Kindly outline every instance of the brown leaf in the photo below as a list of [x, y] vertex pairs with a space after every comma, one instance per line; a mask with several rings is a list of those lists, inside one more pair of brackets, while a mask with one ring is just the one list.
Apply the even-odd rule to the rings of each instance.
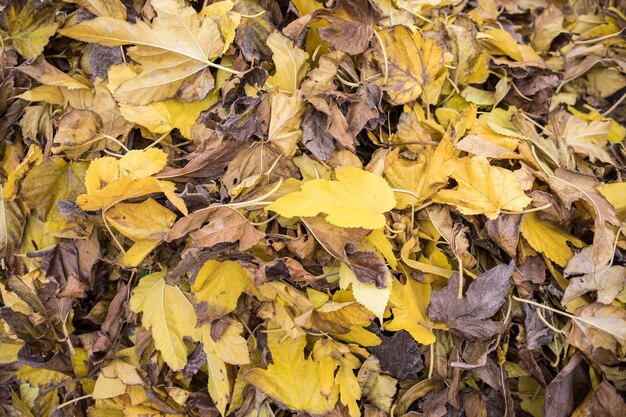
[[328, 21], [331, 25], [318, 28], [320, 38], [330, 43], [337, 49], [351, 55], [355, 55], [363, 53], [369, 46], [369, 42], [373, 35], [373, 25], [380, 19], [381, 12], [379, 8], [368, 0], [336, 0], [334, 9], [318, 9], [319, 11], [314, 12], [314, 16]]
[[569, 417], [578, 404], [583, 400], [590, 387], [587, 366], [581, 353], [577, 352], [570, 358], [568, 363], [550, 383], [547, 387], [545, 393], [545, 417]]
[[458, 274], [454, 274], [449, 280], [448, 285], [443, 289], [432, 293], [428, 313], [429, 317], [435, 322], [446, 323], [453, 334], [457, 334], [470, 340], [484, 339], [500, 333], [505, 329], [501, 322], [489, 320], [502, 306], [506, 299], [510, 286], [509, 280], [514, 270], [514, 263], [507, 265], [502, 264], [481, 274], [475, 281], [470, 284], [465, 296], [461, 300], [457, 299], [459, 280]]

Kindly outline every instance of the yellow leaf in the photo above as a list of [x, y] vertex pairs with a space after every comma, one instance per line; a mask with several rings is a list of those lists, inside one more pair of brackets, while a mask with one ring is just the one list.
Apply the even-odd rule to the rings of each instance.
[[120, 0], [63, 0], [66, 2], [76, 4], [84, 8], [96, 16], [108, 16], [120, 19], [126, 19], [126, 8]]
[[222, 416], [226, 416], [226, 408], [231, 399], [230, 388], [230, 383], [228, 378], [228, 374], [225, 362], [209, 350], [205, 348], [204, 351], [207, 359], [208, 377], [208, 390], [211, 397]]
[[503, 168], [491, 166], [485, 157], [478, 156], [473, 158], [467, 157], [458, 160], [452, 177], [457, 181], [458, 185], [456, 189], [439, 191], [432, 200], [437, 202], [456, 206], [461, 213], [471, 215], [484, 214], [491, 219], [495, 219], [502, 210], [513, 211], [522, 211], [532, 200], [524, 194], [519, 182], [513, 172]]
[[284, 332], [273, 330], [267, 333], [268, 345], [273, 361], [266, 369], [254, 368], [244, 373], [245, 379], [266, 394], [290, 409], [304, 411], [314, 414], [324, 415], [333, 410], [338, 398], [338, 388], [335, 384], [328, 393], [322, 393], [324, 383], [334, 378], [335, 364], [331, 361], [318, 362], [311, 357], [304, 359], [304, 349], [306, 345], [306, 337], [299, 337], [295, 339], [285, 338]]
[[397, 197], [397, 208], [402, 209], [412, 205], [416, 206], [430, 198], [438, 191], [446, 186], [450, 175], [454, 172], [456, 157], [452, 143], [449, 137], [445, 137], [435, 148], [431, 146], [419, 154], [417, 160], [414, 161], [400, 157], [399, 151], [395, 151], [389, 154], [386, 161], [388, 167], [385, 171], [385, 176], [393, 187], [409, 191], [418, 196], [418, 198], [405, 193], [399, 193]]
[[105, 217], [109, 223], [125, 236], [135, 241], [142, 240], [160, 240], [168, 233], [176, 218], [174, 213], [154, 200], [150, 198], [145, 201], [140, 203], [121, 203], [116, 205], [105, 213]]
[[280, 32], [274, 32], [267, 38], [266, 43], [273, 53], [272, 58], [274, 62], [276, 70], [275, 74], [268, 78], [267, 83], [280, 91], [293, 94], [297, 91], [300, 83], [306, 74], [308, 69], [308, 54], [296, 46]]
[[20, 341], [19, 342], [11, 343], [5, 340], [0, 340], [0, 364], [9, 364], [18, 360], [18, 353], [20, 349], [24, 346], [24, 343]]
[[392, 290], [392, 279], [387, 280], [387, 286], [383, 288], [378, 288], [374, 282], [364, 283], [358, 280], [356, 276], [350, 268], [350, 267], [341, 262], [339, 272], [341, 289], [347, 289], [351, 287], [354, 297], [358, 302], [364, 306], [382, 320], [383, 315]]
[[124, 258], [124, 263], [130, 266], [136, 266], [155, 248], [167, 234], [173, 225], [176, 219], [176, 215], [171, 211], [150, 198], [145, 201], [140, 203], [122, 203], [118, 204], [106, 211], [105, 216], [106, 220], [116, 229], [126, 237], [134, 241], [135, 245], [127, 252]]
[[120, 111], [125, 119], [142, 126], [157, 134], [165, 134], [177, 127], [186, 139], [191, 139], [191, 128], [196, 125], [196, 121], [202, 111], [206, 110], [216, 102], [218, 97], [217, 95], [209, 95], [201, 101], [184, 102], [174, 99], [155, 102], [141, 106], [137, 106], [125, 104], [120, 104]]
[[374, 174], [355, 167], [343, 167], [336, 170], [337, 181], [321, 179], [308, 181], [303, 184], [300, 191], [291, 193], [278, 199], [266, 208], [288, 218], [295, 217], [312, 217], [322, 213], [327, 214], [326, 221], [341, 227], [361, 227], [371, 229], [378, 229], [384, 227], [386, 222], [384, 213], [393, 209], [396, 204], [394, 193], [385, 180]]
[[206, 303], [208, 307], [207, 316], [212, 320], [217, 319], [231, 312], [236, 308], [238, 300], [241, 294], [248, 286], [249, 280], [247, 271], [236, 262], [232, 261], [221, 262], [213, 260], [208, 260], [202, 267], [198, 273], [194, 282], [192, 288], [196, 302], [201, 303]]
[[565, 267], [573, 255], [572, 251], [566, 242], [570, 241], [575, 247], [581, 247], [585, 245], [582, 241], [557, 227], [551, 223], [539, 220], [536, 212], [525, 213], [520, 230], [522, 235], [528, 242], [532, 248], [541, 253], [560, 266]]
[[99, 190], [104, 186], [111, 183], [119, 178], [119, 165], [117, 159], [110, 157], [103, 157], [92, 160], [85, 174], [85, 185], [87, 193], [92, 193]]
[[304, 104], [301, 98], [296, 95], [292, 96], [281, 92], [278, 92], [271, 95], [271, 112], [269, 128], [268, 139], [272, 144], [286, 156], [293, 156], [296, 150], [296, 146], [302, 137], [301, 123], [305, 108]]
[[434, 81], [444, 64], [444, 48], [434, 39], [425, 39], [419, 31], [412, 32], [404, 26], [396, 26], [390, 31], [383, 30], [379, 33], [385, 47], [386, 59], [383, 51], [379, 49], [376, 58], [382, 72], [388, 71], [388, 76], [382, 88], [388, 93], [393, 104], [403, 104], [408, 103], [420, 97], [428, 84]]
[[125, 393], [126, 391], [126, 385], [118, 378], [108, 378], [101, 374], [97, 378], [95, 385], [94, 390], [91, 395], [92, 398], [97, 399], [101, 399], [112, 398]]
[[203, 344], [204, 349], [208, 349], [222, 360], [227, 363], [235, 365], [244, 365], [250, 363], [250, 356], [247, 341], [242, 335], [243, 329], [243, 325], [239, 322], [230, 318], [228, 325], [216, 341], [211, 335], [211, 325], [207, 324], [199, 328], [200, 338]]
[[57, 202], [61, 200], [73, 200], [85, 191], [84, 181], [86, 164], [79, 162], [67, 162], [59, 157], [46, 157], [42, 163], [32, 168], [23, 180], [20, 192], [28, 206], [35, 210], [40, 219], [45, 220], [44, 229], [45, 233], [60, 237], [66, 237], [71, 238], [80, 236], [85, 237], [91, 229], [88, 225], [80, 221], [71, 222], [67, 216], [63, 216]]
[[502, 29], [493, 29], [486, 32], [487, 36], [482, 39], [483, 44], [488, 47], [489, 51], [490, 52], [495, 55], [506, 55], [518, 62], [525, 62], [529, 63], [538, 62], [544, 63], [541, 58], [533, 49], [533, 48], [527, 45], [518, 44], [514, 37], [508, 32]]
[[47, 103], [60, 106], [64, 105], [65, 101], [64, 97], [59, 87], [46, 85], [41, 85], [34, 87], [16, 97], [33, 102], [43, 101]]
[[18, 184], [26, 175], [32, 167], [40, 164], [43, 160], [43, 154], [39, 146], [34, 145], [30, 145], [29, 149], [26, 155], [19, 165], [10, 172], [3, 187], [3, 198], [8, 199], [14, 199], [16, 195]]
[[60, 87], [72, 90], [90, 89], [88, 86], [53, 66], [44, 60], [37, 64], [19, 68], [19, 70], [45, 85]]
[[239, 26], [241, 19], [241, 15], [237, 13], [231, 12], [234, 6], [234, 1], [226, 0], [210, 4], [203, 8], [200, 13], [200, 17], [208, 16], [217, 21], [224, 41], [224, 45], [222, 53], [225, 53], [232, 43], [235, 37], [237, 27]]
[[9, 2], [6, 8], [3, 10], [0, 25], [5, 29], [8, 36], [2, 35], [3, 39], [10, 39], [13, 45], [22, 56], [27, 59], [34, 58], [41, 54], [48, 42], [50, 37], [54, 35], [58, 26], [54, 18], [55, 7], [41, 7], [41, 4], [35, 0], [28, 0], [24, 2], [16, 1]]
[[126, 104], [141, 105], [174, 97], [187, 80], [208, 67], [224, 68], [212, 61], [223, 53], [224, 43], [217, 23], [210, 17], [200, 17], [192, 7], [182, 6], [176, 0], [154, 0], [149, 3], [157, 13], [150, 25], [138, 19], [136, 23], [132, 24], [122, 19], [104, 16], [82, 22], [59, 31], [63, 35], [86, 42], [98, 43], [106, 46], [137, 45], [128, 50], [128, 55], [142, 66], [142, 72], [132, 78], [121, 83], [114, 93], [117, 100]]
[[597, 187], [598, 190], [616, 210], [618, 217], [623, 221], [626, 217], [626, 182], [615, 182], [617, 183], [605, 184], [601, 185]]
[[187, 349], [183, 340], [184, 337], [197, 338], [196, 321], [196, 316], [192, 305], [187, 298], [178, 287], [166, 284], [164, 277], [164, 272], [156, 272], [141, 278], [130, 300], [130, 307], [136, 313], [143, 313], [142, 320], [142, 326], [151, 331], [156, 348], [161, 354], [164, 360], [172, 370], [177, 371], [182, 369], [187, 361]]
[[161, 188], [157, 179], [153, 177], [143, 178], [134, 180], [127, 177], [123, 177], [113, 182], [94, 192], [80, 195], [76, 199], [77, 204], [84, 210], [91, 211], [107, 209], [120, 202], [132, 198], [136, 198], [160, 192]]
[[163, 150], [152, 148], [142, 150], [132, 150], [128, 152], [118, 161], [119, 165], [120, 175], [128, 176], [133, 179], [145, 178], [157, 173], [163, 169], [167, 163], [167, 155]]
[[431, 289], [430, 284], [420, 283], [411, 278], [407, 278], [407, 282], [403, 285], [397, 282], [394, 283], [390, 301], [393, 314], [393, 319], [385, 324], [385, 328], [392, 331], [407, 330], [417, 342], [423, 344], [430, 344], [434, 343], [436, 339], [429, 326], [431, 323], [426, 314], [426, 310], [429, 303]]

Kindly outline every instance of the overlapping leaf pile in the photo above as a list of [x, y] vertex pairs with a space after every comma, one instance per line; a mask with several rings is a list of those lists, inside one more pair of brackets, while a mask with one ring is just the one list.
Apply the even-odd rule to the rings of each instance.
[[194, 2], [186, 0], [4, 0], [0, 17], [2, 43], [0, 251], [3, 257], [0, 284], [0, 414], [11, 416], [307, 416], [620, 416], [626, 415], [626, 290], [626, 127], [626, 18], [622, 1], [396, 0], [236, 0]]

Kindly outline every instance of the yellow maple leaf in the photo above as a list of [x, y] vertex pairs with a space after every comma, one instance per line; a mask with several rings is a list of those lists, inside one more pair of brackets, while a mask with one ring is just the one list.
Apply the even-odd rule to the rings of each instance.
[[389, 95], [393, 104], [405, 104], [417, 99], [427, 89], [427, 85], [435, 80], [444, 63], [444, 48], [434, 39], [425, 39], [419, 31], [412, 32], [405, 27], [400, 25], [395, 27], [390, 31], [382, 31], [378, 33], [385, 47], [386, 57], [383, 51], [379, 51], [376, 58], [381, 68], [387, 75], [383, 84], [383, 88]]
[[192, 286], [195, 300], [199, 303], [206, 303], [208, 306], [207, 317], [212, 320], [217, 319], [233, 311], [236, 307], [238, 299], [248, 285], [249, 280], [247, 271], [236, 262], [232, 261], [221, 262], [214, 260], [208, 260], [202, 267], [198, 273]]
[[184, 214], [188, 214], [185, 204], [174, 192], [175, 186], [172, 182], [159, 180], [152, 176], [160, 171], [167, 163], [167, 155], [161, 150], [153, 148], [141, 150], [131, 150], [118, 160], [111, 157], [96, 158], [90, 164], [85, 175], [85, 181], [86, 193], [78, 196], [75, 202], [84, 210], [108, 210], [116, 204], [128, 199], [142, 197], [154, 193], [164, 193], [174, 206]]
[[573, 257], [573, 253], [567, 243], [568, 241], [577, 247], [581, 247], [585, 245], [581, 240], [562, 230], [551, 223], [540, 220], [536, 212], [525, 213], [520, 230], [522, 235], [528, 242], [532, 248], [541, 253], [560, 266], [565, 267], [570, 259]]
[[430, 344], [434, 343], [436, 338], [431, 329], [431, 323], [426, 314], [426, 310], [429, 303], [431, 289], [430, 284], [422, 283], [418, 282], [414, 279], [408, 278], [406, 283], [403, 285], [398, 282], [394, 282], [393, 289], [390, 297], [390, 301], [393, 314], [393, 319], [385, 323], [386, 330], [397, 331], [404, 330], [408, 331], [417, 342], [423, 344]]
[[178, 287], [167, 284], [164, 279], [165, 272], [156, 272], [141, 278], [130, 300], [130, 307], [136, 313], [143, 313], [142, 320], [142, 326], [151, 331], [155, 346], [171, 369], [175, 371], [180, 370], [184, 367], [187, 361], [187, 349], [183, 340], [184, 337], [190, 337], [197, 340], [196, 317], [192, 304]]
[[458, 160], [452, 177], [457, 181], [458, 187], [452, 190], [441, 190], [434, 196], [433, 201], [456, 206], [461, 213], [470, 215], [483, 214], [494, 220], [502, 210], [513, 211], [521, 211], [533, 200], [524, 194], [519, 182], [513, 172], [503, 168], [491, 166], [485, 157], [477, 156], [472, 158], [466, 157]]
[[315, 414], [324, 415], [333, 410], [337, 401], [339, 392], [338, 387], [332, 383], [330, 392], [322, 392], [323, 388], [327, 387], [329, 381], [333, 381], [336, 366], [332, 360], [320, 362], [310, 357], [304, 359], [304, 349], [306, 345], [306, 337], [302, 336], [294, 339], [286, 338], [284, 332], [273, 330], [267, 333], [268, 345], [273, 361], [266, 369], [254, 368], [243, 373], [244, 379], [274, 399], [290, 409], [304, 411]]
[[414, 161], [400, 157], [399, 151], [392, 152], [387, 158], [386, 163], [388, 167], [385, 172], [385, 176], [393, 187], [409, 191], [419, 197], [403, 193], [399, 194], [397, 198], [397, 208], [402, 209], [411, 205], [416, 206], [430, 198], [438, 191], [446, 186], [449, 178], [455, 168], [456, 155], [450, 137], [445, 137], [435, 148], [429, 147], [418, 155], [418, 159]]
[[327, 214], [326, 221], [340, 227], [361, 227], [369, 229], [378, 229], [384, 227], [386, 221], [383, 213], [390, 211], [396, 206], [396, 200], [392, 190], [384, 179], [374, 174], [355, 167], [343, 167], [336, 170], [337, 180], [316, 179], [304, 183], [300, 191], [291, 193], [278, 199], [266, 208], [285, 217], [312, 217], [322, 213]]
[[604, 184], [596, 187], [598, 190], [607, 200], [615, 209], [618, 216], [623, 221], [626, 217], [626, 182], [617, 182], [608, 184]]

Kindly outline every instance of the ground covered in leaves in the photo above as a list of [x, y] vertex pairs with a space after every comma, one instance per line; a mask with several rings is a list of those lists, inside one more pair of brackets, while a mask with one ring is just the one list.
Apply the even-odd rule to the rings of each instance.
[[626, 14], [623, 1], [569, 0], [258, 0], [214, 1], [164, 0], [0, 0], [0, 122], [1, 179], [0, 230], [0, 416], [172, 416], [503, 417], [624, 417], [626, 384], [626, 141]]

